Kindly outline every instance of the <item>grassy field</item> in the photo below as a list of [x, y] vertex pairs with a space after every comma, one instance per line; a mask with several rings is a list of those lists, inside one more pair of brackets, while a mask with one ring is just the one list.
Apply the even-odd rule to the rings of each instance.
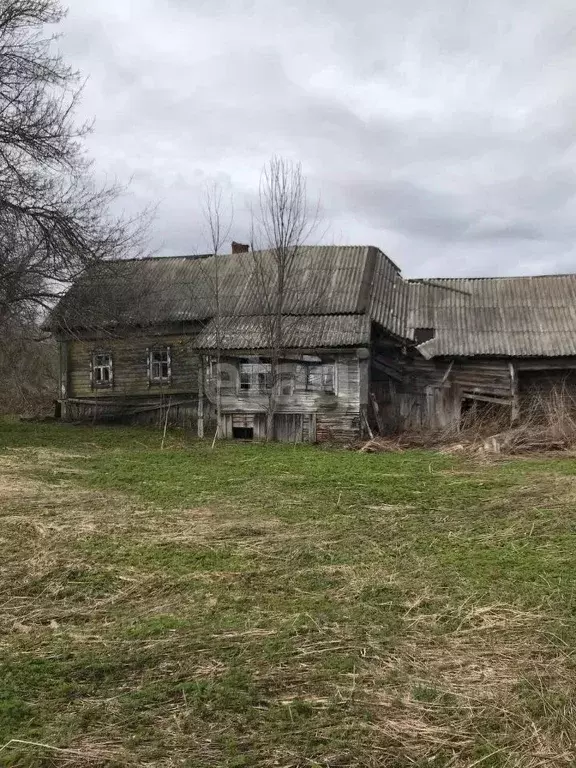
[[576, 765], [576, 460], [568, 457], [484, 463], [420, 451], [370, 455], [312, 447], [199, 444], [172, 433], [163, 452], [158, 431], [23, 424], [0, 421], [0, 766], [105, 766], [325, 768], [393, 766], [513, 767]]

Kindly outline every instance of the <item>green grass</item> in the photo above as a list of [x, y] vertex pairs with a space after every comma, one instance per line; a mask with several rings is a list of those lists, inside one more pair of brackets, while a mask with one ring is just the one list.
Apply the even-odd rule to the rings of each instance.
[[484, 463], [422, 451], [370, 455], [308, 446], [219, 444], [214, 449], [171, 432], [162, 452], [158, 430], [11, 423], [0, 421], [0, 741], [2, 766], [269, 766], [366, 766], [568, 766], [576, 762], [576, 673], [573, 650], [576, 639], [576, 462], [568, 457]]

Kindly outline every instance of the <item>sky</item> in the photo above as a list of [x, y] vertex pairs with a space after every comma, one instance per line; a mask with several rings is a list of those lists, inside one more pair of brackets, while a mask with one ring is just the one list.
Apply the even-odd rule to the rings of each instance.
[[576, 272], [576, 9], [570, 0], [293, 0], [68, 0], [69, 15], [60, 27], [60, 47], [66, 59], [87, 78], [79, 117], [96, 119], [87, 147], [99, 178], [130, 185], [119, 206], [129, 214], [146, 206], [157, 206], [150, 233], [150, 250], [159, 255], [178, 255], [208, 251], [201, 209], [203, 189], [216, 181], [235, 207], [231, 238], [245, 241], [262, 167], [274, 153], [303, 164], [310, 199], [321, 199], [322, 221], [313, 242], [378, 246], [410, 277], [538, 274]]

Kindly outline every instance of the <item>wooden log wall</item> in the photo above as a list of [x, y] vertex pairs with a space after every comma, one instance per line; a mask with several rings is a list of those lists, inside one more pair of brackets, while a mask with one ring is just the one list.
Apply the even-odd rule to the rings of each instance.
[[[68, 363], [67, 380], [68, 398], [93, 397], [96, 390], [92, 388], [90, 375], [92, 354], [96, 351], [111, 352], [113, 359], [113, 387], [98, 390], [99, 394], [108, 399], [147, 395], [162, 396], [197, 393], [199, 376], [199, 356], [191, 345], [190, 337], [180, 335], [152, 336], [137, 335], [132, 337], [102, 339], [97, 341], [87, 340], [73, 340], [68, 342]], [[171, 381], [160, 384], [149, 383], [147, 349], [164, 347], [171, 346]]]

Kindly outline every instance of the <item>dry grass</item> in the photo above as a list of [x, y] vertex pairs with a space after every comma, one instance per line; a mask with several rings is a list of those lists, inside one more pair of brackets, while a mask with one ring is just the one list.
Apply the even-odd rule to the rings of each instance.
[[416, 448], [427, 448], [450, 454], [461, 454], [491, 457], [499, 455], [511, 456], [562, 451], [563, 452], [576, 452], [576, 399], [572, 390], [565, 385], [552, 386], [546, 393], [536, 390], [523, 394], [521, 398], [521, 415], [517, 423], [510, 425], [511, 412], [510, 406], [480, 403], [463, 415], [460, 423], [450, 426], [443, 430], [408, 431], [396, 436], [382, 437], [378, 436], [358, 446], [360, 452], [395, 452]]
[[377, 456], [277, 447], [199, 446], [165, 451], [122, 443], [121, 431], [88, 433], [95, 446], [73, 445], [68, 453], [54, 435], [54, 448], [21, 446], [0, 452], [2, 534], [0, 544], [0, 646], [5, 684], [0, 700], [1, 764], [8, 766], [263, 766], [287, 768], [361, 766], [541, 767], [574, 765], [576, 758], [573, 551], [575, 481], [563, 464], [467, 465], [456, 459], [417, 452]]

